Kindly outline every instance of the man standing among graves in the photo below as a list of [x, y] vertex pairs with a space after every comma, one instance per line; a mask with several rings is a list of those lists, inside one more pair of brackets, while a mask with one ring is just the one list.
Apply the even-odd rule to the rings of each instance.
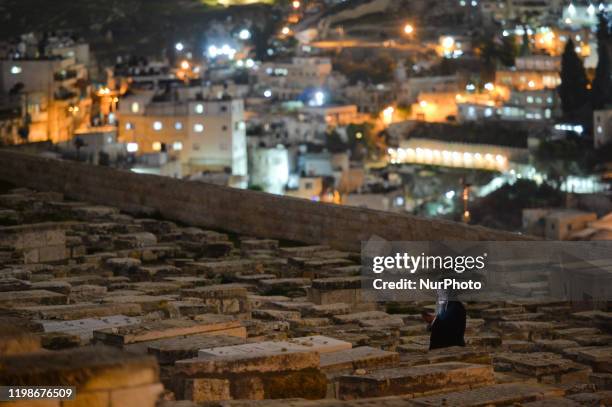
[[455, 346], [465, 346], [464, 336], [466, 324], [466, 311], [462, 303], [456, 299], [452, 292], [448, 290], [437, 290], [438, 297], [436, 307], [436, 314], [423, 313], [423, 319], [429, 323], [429, 328], [431, 332], [430, 339], [430, 350]]

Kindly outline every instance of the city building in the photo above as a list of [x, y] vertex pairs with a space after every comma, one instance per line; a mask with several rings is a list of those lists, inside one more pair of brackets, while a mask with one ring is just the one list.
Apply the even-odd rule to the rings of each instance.
[[246, 126], [244, 120], [244, 106], [242, 100], [228, 98], [199, 100], [191, 96], [198, 88], [193, 88], [163, 96], [151, 91], [139, 93], [122, 98], [119, 109], [119, 141], [127, 143], [128, 151], [137, 154], [160, 152], [167, 152], [181, 162], [183, 167], [183, 174], [190, 174], [201, 171], [228, 171], [235, 176], [247, 176], [247, 166]]
[[358, 109], [356, 105], [323, 105], [321, 106], [303, 106], [300, 110], [300, 112], [308, 114], [319, 120], [323, 120], [327, 125], [333, 127], [346, 125], [354, 123], [358, 123], [363, 121], [364, 115], [359, 114]]
[[610, 109], [595, 110], [593, 114], [594, 134], [594, 147], [599, 148], [607, 144], [612, 143], [612, 108], [608, 108]]
[[324, 86], [332, 71], [332, 65], [329, 58], [309, 57], [294, 57], [288, 62], [267, 62], [262, 64], [255, 72], [257, 80], [257, 86], [266, 97], [272, 97], [282, 100], [297, 100], [304, 91], [310, 88], [320, 88]]
[[[23, 49], [23, 52], [13, 51], [0, 60], [0, 104], [6, 109], [18, 109], [21, 117], [21, 141], [28, 141], [32, 142], [50, 140], [55, 142], [68, 141], [75, 130], [88, 124], [91, 112], [91, 99], [89, 95], [88, 74], [88, 46], [84, 44], [74, 44], [70, 46], [50, 48], [42, 54], [31, 54], [25, 51], [30, 48], [21, 42], [16, 49]], [[8, 134], [2, 134], [3, 139], [15, 137]]]
[[552, 89], [541, 89], [539, 90], [525, 90], [521, 91], [515, 90], [511, 91], [509, 98], [506, 102], [491, 104], [483, 104], [466, 102], [457, 104], [458, 110], [458, 121], [463, 122], [471, 121], [492, 120], [529, 121], [548, 121], [552, 120], [560, 114], [560, 102], [556, 90]]
[[272, 148], [256, 147], [249, 150], [249, 185], [260, 188], [265, 192], [282, 195], [289, 181], [289, 153], [287, 149], [281, 145]]
[[529, 56], [517, 57], [515, 63], [515, 67], [508, 69], [501, 69], [496, 71], [495, 80], [495, 85], [505, 86], [519, 91], [528, 90], [554, 89], [561, 84], [559, 75], [560, 69], [560, 57], [555, 57], [544, 55], [533, 55]]
[[383, 84], [373, 85], [372, 84], [366, 85], [361, 83], [351, 86], [347, 86], [342, 89], [342, 95], [352, 104], [356, 105], [359, 113], [378, 113], [396, 100], [395, 90], [393, 85], [387, 85]]
[[457, 92], [459, 89], [459, 78], [455, 75], [450, 75], [446, 76], [421, 76], [411, 77], [399, 85], [397, 96], [398, 103], [408, 105], [416, 102], [419, 94], [426, 92], [429, 93], [447, 93]]
[[574, 234], [587, 228], [590, 223], [597, 220], [597, 215], [593, 212], [587, 212], [571, 209], [558, 209], [537, 208], [533, 209], [523, 209], [523, 230], [530, 234], [543, 237], [549, 240], [569, 240]]

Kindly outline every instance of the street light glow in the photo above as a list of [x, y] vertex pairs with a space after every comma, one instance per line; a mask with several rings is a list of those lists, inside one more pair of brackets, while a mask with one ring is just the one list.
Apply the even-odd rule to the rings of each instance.
[[442, 45], [445, 49], [449, 49], [453, 47], [455, 43], [455, 41], [453, 37], [447, 36], [442, 39]]
[[387, 125], [391, 124], [393, 121], [393, 115], [395, 111], [394, 107], [393, 106], [389, 106], [383, 110], [383, 122]]
[[251, 38], [251, 34], [249, 30], [247, 29], [242, 29], [239, 33], [239, 38], [242, 40], [247, 40]]
[[404, 33], [409, 35], [413, 33], [414, 31], [414, 27], [410, 24], [406, 24], [404, 27]]

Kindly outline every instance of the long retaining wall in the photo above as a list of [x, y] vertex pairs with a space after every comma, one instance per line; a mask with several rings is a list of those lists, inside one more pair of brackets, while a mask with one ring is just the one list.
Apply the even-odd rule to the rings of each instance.
[[242, 190], [202, 183], [149, 175], [145, 175], [104, 167], [47, 158], [4, 150], [0, 150], [0, 179], [21, 186], [44, 191], [48, 190], [62, 192], [68, 197], [116, 207], [130, 213], [155, 212], [169, 219], [183, 222], [192, 225], [224, 230], [251, 236], [298, 241], [313, 244], [328, 244], [338, 249], [359, 251], [361, 242], [375, 236], [390, 240], [422, 241], [427, 240], [510, 240], [525, 239], [520, 235], [452, 222], [429, 219], [366, 209], [311, 202], [307, 200], [277, 196], [255, 191]]

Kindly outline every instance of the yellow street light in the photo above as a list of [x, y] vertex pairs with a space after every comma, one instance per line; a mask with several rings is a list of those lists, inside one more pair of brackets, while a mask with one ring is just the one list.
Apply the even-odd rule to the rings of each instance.
[[404, 33], [408, 35], [409, 35], [413, 34], [414, 30], [414, 27], [410, 24], [406, 24], [404, 27]]
[[395, 110], [393, 106], [388, 106], [390, 107], [385, 108], [382, 113], [383, 113], [383, 122], [388, 125], [392, 123], [393, 121], [393, 113], [394, 115]]

